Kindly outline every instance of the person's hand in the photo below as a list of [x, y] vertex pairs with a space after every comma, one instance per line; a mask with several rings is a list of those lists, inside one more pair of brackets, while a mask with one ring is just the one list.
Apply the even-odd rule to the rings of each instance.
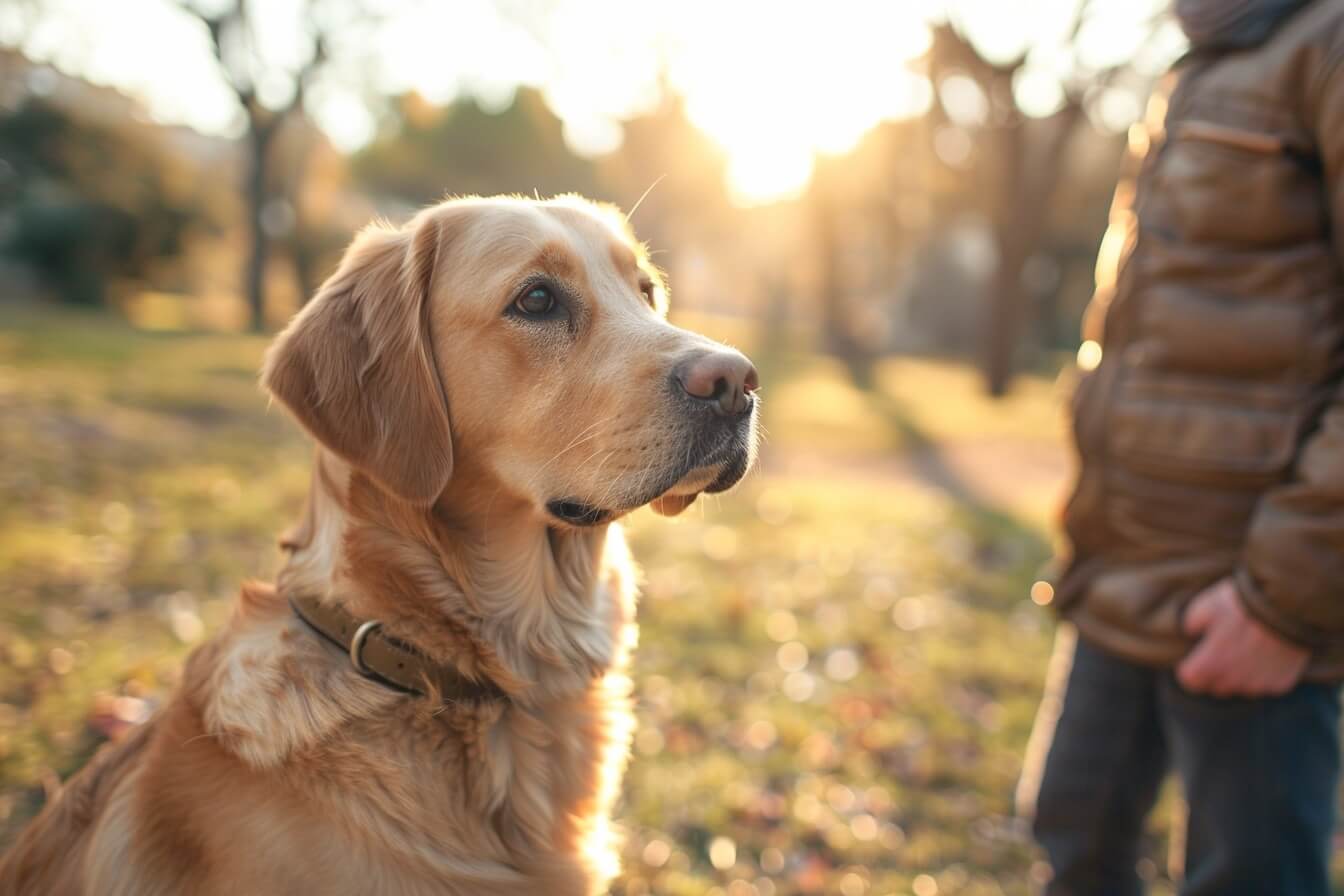
[[1301, 678], [1311, 654], [1309, 650], [1284, 639], [1249, 615], [1241, 601], [1234, 583], [1230, 578], [1221, 580], [1198, 594], [1188, 606], [1184, 619], [1185, 633], [1199, 640], [1177, 668], [1177, 679], [1188, 691], [1222, 697], [1262, 697], [1282, 694], [1293, 688]]

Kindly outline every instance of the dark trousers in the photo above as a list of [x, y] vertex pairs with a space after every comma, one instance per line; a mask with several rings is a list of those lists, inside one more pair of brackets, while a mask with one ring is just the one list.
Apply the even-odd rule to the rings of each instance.
[[1052, 896], [1126, 896], [1143, 892], [1136, 870], [1142, 827], [1169, 767], [1179, 774], [1189, 808], [1183, 896], [1328, 896], [1328, 869], [1339, 768], [1339, 687], [1305, 682], [1284, 696], [1262, 699], [1221, 699], [1191, 694], [1181, 688], [1170, 671], [1133, 665], [1078, 640], [1055, 732], [1049, 748], [1036, 799], [1034, 830], [1055, 872], [1047, 891]]

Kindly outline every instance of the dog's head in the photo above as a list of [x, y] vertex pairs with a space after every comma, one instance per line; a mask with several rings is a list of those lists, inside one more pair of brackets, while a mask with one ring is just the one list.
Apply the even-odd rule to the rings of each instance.
[[618, 211], [573, 197], [541, 202], [518, 199], [453, 200], [426, 210], [403, 228], [371, 227], [354, 240], [336, 273], [271, 346], [262, 382], [322, 445], [404, 500], [427, 506], [438, 500], [455, 476], [474, 476], [527, 502], [549, 521], [571, 526], [599, 524], [650, 502], [660, 513], [679, 513], [702, 492], [722, 492], [743, 477], [755, 454], [757, 372], [741, 353], [667, 323], [663, 281]]

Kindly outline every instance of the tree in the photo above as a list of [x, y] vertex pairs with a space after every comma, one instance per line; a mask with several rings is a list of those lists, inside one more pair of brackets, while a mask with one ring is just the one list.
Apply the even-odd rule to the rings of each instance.
[[245, 199], [248, 247], [243, 270], [243, 281], [253, 331], [265, 329], [265, 275], [272, 234], [268, 232], [268, 209], [284, 208], [271, 202], [278, 197], [272, 172], [275, 141], [285, 123], [300, 112], [312, 85], [330, 72], [333, 44], [350, 31], [372, 23], [376, 17], [361, 6], [309, 0], [303, 4], [300, 20], [304, 28], [297, 61], [281, 62], [264, 51], [259, 36], [262, 19], [251, 12], [249, 0], [234, 0], [219, 9], [203, 10], [191, 0], [183, 0], [182, 8], [198, 18], [207, 27], [223, 79], [235, 93], [245, 118], [243, 144], [246, 152]]
[[415, 206], [436, 201], [448, 195], [509, 193], [550, 195], [567, 192], [593, 192], [596, 185], [593, 162], [575, 155], [564, 142], [562, 124], [535, 88], [519, 87], [509, 105], [499, 110], [484, 109], [474, 97], [463, 96], [443, 107], [432, 106], [416, 93], [405, 94], [392, 108], [391, 127], [355, 157], [352, 170], [362, 185], [377, 194], [395, 197]]
[[[192, 226], [206, 223], [209, 212], [205, 197], [182, 161], [164, 147], [161, 134], [129, 117], [116, 124], [84, 120], [69, 110], [35, 95], [26, 97], [11, 109], [0, 108], [0, 251], [24, 263], [64, 302], [97, 306], [106, 303], [109, 282], [145, 279], [178, 261]], [[122, 98], [103, 88], [97, 100], [106, 104]]]
[[[1049, 220], [1056, 189], [1066, 176], [1064, 168], [1070, 143], [1097, 103], [1124, 75], [1136, 75], [1132, 56], [1098, 65], [1086, 62], [1079, 51], [1080, 34], [1102, 6], [1094, 0], [1080, 0], [1059, 44], [1049, 48], [1069, 62], [1066, 70], [1058, 75], [1059, 102], [1055, 112], [1037, 121], [1025, 112], [1016, 91], [1033, 55], [1043, 45], [1030, 43], [1006, 58], [991, 58], [966, 31], [953, 3], [944, 21], [936, 25], [928, 63], [936, 100], [932, 135], [948, 128], [974, 132], [973, 183], [992, 233], [997, 256], [986, 299], [981, 345], [981, 362], [987, 390], [996, 397], [1005, 394], [1012, 379], [1015, 356], [1029, 310], [1028, 293], [1023, 281], [1025, 268], [1042, 241]], [[982, 109], [970, 114], [949, 102], [949, 84], [964, 89], [968, 82], [978, 88]], [[1150, 38], [1160, 19], [1151, 13], [1142, 23]], [[1130, 87], [1136, 93], [1146, 88], [1146, 73], [1139, 72]]]

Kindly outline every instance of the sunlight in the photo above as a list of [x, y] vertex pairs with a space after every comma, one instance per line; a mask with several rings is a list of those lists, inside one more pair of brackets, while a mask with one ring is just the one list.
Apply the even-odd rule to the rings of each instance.
[[[581, 156], [602, 156], [620, 147], [624, 121], [649, 112], [669, 91], [684, 100], [687, 115], [726, 155], [729, 196], [739, 205], [757, 205], [797, 197], [807, 186], [817, 156], [846, 154], [878, 123], [924, 115], [933, 101], [933, 90], [916, 62], [931, 47], [931, 24], [946, 16], [960, 24], [981, 53], [993, 61], [1029, 54], [1013, 90], [1025, 113], [1038, 117], [1054, 114], [1064, 102], [1061, 82], [1075, 65], [1092, 70], [1138, 52], [1145, 23], [1164, 0], [1096, 3], [1074, 50], [1065, 41], [1077, 0], [1043, 0], [1007, 5], [990, 0], [831, 1], [823, 5], [711, 0], [559, 0], [530, 10], [485, 0], [440, 5], [432, 0], [384, 0], [396, 14], [339, 52], [352, 57], [367, 53], [342, 76], [322, 80], [309, 93], [309, 110], [342, 152], [355, 152], [376, 135], [380, 115], [368, 92], [394, 95], [413, 90], [436, 105], [470, 93], [492, 107], [507, 102], [519, 84], [539, 87], [563, 124], [566, 143]], [[235, 97], [220, 85], [204, 29], [167, 0], [126, 0], [137, 12], [129, 17], [72, 0], [52, 0], [71, 14], [55, 18], [25, 41], [26, 51], [142, 97], [155, 121], [187, 123], [207, 133], [237, 136], [242, 118]], [[266, 56], [289, 63], [303, 40], [296, 6], [289, 1], [265, 6]], [[984, 118], [984, 98], [950, 78], [939, 93], [963, 128]], [[1107, 127], [1124, 128], [1137, 110], [1119, 94], [1103, 103]], [[278, 104], [292, 95], [292, 85], [283, 78], [258, 85], [265, 100]], [[964, 134], [950, 131], [940, 136], [944, 158], [969, 153]], [[142, 53], [137, 36], [161, 48], [153, 54]], [[1154, 51], [1159, 62], [1173, 54]]]
[[[925, 80], [904, 67], [927, 49], [931, 35], [920, 13], [903, 4], [876, 5], [845, 0], [820, 7], [805, 5], [785, 7], [755, 3], [733, 5], [693, 3], [681, 8], [676, 19], [667, 23], [672, 34], [667, 60], [670, 85], [685, 97], [689, 118], [723, 148], [729, 159], [729, 186], [736, 202], [756, 205], [797, 195], [807, 185], [816, 153], [840, 154], [852, 149], [862, 136], [881, 120], [916, 116], [927, 109], [932, 95]], [[702, 27], [717, 20], [717, 28]]]

